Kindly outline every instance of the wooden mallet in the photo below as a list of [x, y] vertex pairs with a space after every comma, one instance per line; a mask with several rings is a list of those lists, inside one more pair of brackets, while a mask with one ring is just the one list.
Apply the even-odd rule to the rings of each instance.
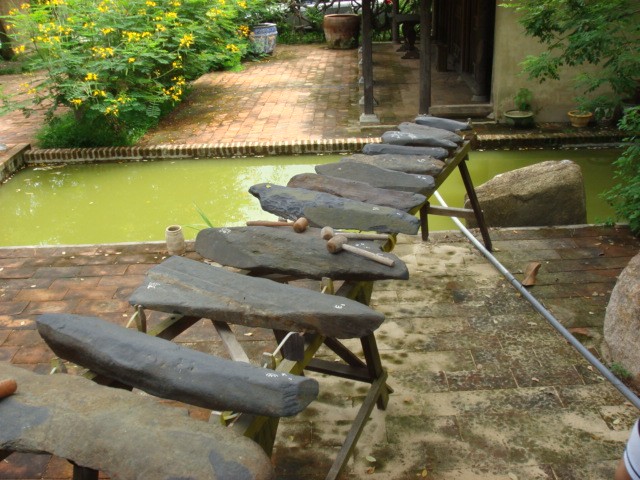
[[321, 236], [324, 240], [328, 240], [337, 235], [341, 235], [349, 239], [370, 240], [388, 240], [389, 236], [385, 234], [369, 233], [363, 233], [349, 232], [335, 231], [331, 226], [326, 226], [321, 229]]
[[367, 250], [353, 246], [348, 244], [348, 238], [343, 235], [336, 235], [327, 241], [327, 250], [331, 253], [337, 253], [343, 250], [347, 251], [387, 266], [394, 267], [395, 261], [387, 257], [379, 255]]
[[266, 226], [271, 227], [286, 226], [291, 226], [296, 233], [301, 233], [307, 230], [309, 224], [308, 220], [304, 217], [299, 217], [296, 221], [292, 222], [284, 221], [247, 221], [246, 224], [248, 226]]

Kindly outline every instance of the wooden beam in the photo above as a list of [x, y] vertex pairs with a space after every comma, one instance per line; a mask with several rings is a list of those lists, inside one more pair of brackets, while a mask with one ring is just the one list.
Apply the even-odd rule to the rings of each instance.
[[420, 0], [420, 76], [419, 74], [420, 81], [419, 86], [420, 90], [419, 101], [419, 114], [428, 114], [431, 103], [431, 41], [430, 37], [431, 25], [431, 6], [432, 0]]
[[362, 33], [361, 37], [362, 45], [362, 68], [364, 84], [364, 110], [363, 115], [374, 115], [373, 75], [372, 30], [372, 17], [371, 0], [363, 0], [362, 5]]
[[427, 211], [428, 214], [441, 216], [456, 217], [468, 219], [475, 219], [475, 214], [472, 209], [449, 207], [436, 206], [430, 205]]

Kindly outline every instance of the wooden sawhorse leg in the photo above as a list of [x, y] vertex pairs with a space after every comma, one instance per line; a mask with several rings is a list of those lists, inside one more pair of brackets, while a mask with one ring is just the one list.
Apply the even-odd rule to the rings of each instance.
[[477, 197], [466, 163], [468, 160], [468, 155], [458, 165], [459, 170], [472, 208], [485, 245], [488, 251], [492, 251], [492, 244], [482, 210]]

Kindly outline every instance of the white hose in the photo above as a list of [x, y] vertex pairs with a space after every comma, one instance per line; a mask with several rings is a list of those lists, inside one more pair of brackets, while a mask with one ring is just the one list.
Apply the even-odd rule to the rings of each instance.
[[[490, 262], [512, 285], [522, 296], [528, 300], [531, 304], [571, 345], [615, 387], [619, 390], [622, 395], [637, 408], [640, 410], [640, 399], [625, 385], [584, 346], [529, 292], [484, 246], [481, 242], [476, 239], [472, 234], [460, 221], [457, 217], [451, 217], [454, 222], [461, 231]], [[437, 190], [434, 195], [443, 207], [447, 205]]]

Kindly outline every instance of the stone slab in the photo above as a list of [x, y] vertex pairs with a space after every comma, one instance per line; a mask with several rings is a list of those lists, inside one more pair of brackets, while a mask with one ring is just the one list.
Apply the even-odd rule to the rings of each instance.
[[417, 155], [430, 156], [434, 158], [442, 160], [448, 157], [449, 153], [447, 149], [439, 147], [419, 147], [415, 146], [393, 145], [382, 143], [371, 143], [364, 146], [362, 152], [368, 155], [393, 154], [406, 155]]
[[38, 332], [57, 356], [89, 369], [98, 374], [162, 398], [174, 400], [212, 410], [228, 410], [275, 417], [294, 416], [305, 408], [318, 396], [318, 382], [309, 378], [283, 373], [274, 376], [272, 371], [242, 362], [238, 362], [203, 353], [154, 336], [118, 326], [99, 318], [66, 314], [45, 314], [37, 319]]
[[467, 122], [462, 122], [455, 120], [439, 117], [428, 115], [419, 115], [413, 121], [418, 124], [441, 129], [448, 130], [453, 132], [458, 131], [463, 131], [471, 129], [471, 125]]
[[445, 166], [444, 162], [429, 156], [423, 155], [410, 155], [388, 154], [373, 155], [359, 154], [355, 154], [348, 157], [341, 158], [339, 162], [353, 162], [369, 164], [384, 169], [398, 171], [411, 174], [416, 174], [436, 176], [439, 175]]
[[432, 138], [443, 139], [447, 140], [461, 146], [464, 140], [463, 137], [449, 130], [422, 125], [411, 122], [403, 122], [397, 126], [399, 131], [404, 132], [428, 136]]
[[405, 211], [412, 211], [421, 205], [426, 201], [426, 197], [422, 194], [382, 188], [377, 188], [366, 182], [343, 178], [309, 173], [303, 173], [292, 177], [286, 186], [291, 187], [319, 191], [346, 198], [372, 204], [385, 206]]
[[103, 472], [111, 478], [168, 480], [181, 478], [205, 480], [226, 479], [271, 479], [275, 477], [270, 460], [257, 444], [216, 423], [207, 423], [190, 418], [184, 410], [162, 405], [153, 399], [119, 389], [101, 386], [81, 377], [63, 374], [39, 375], [0, 361], [0, 378], [15, 378], [18, 384], [18, 393], [0, 401], [0, 417], [2, 421], [0, 432], [0, 451], [5, 450], [32, 453], [47, 452], [59, 457], [73, 460], [78, 465]]
[[360, 303], [341, 297], [326, 295], [307, 289], [285, 285], [266, 279], [252, 277], [235, 273], [182, 257], [171, 257], [149, 271], [142, 285], [134, 291], [129, 300], [132, 305], [141, 305], [151, 310], [220, 320], [239, 325], [300, 332], [315, 332], [335, 338], [359, 338], [373, 333], [385, 319], [383, 315]]
[[432, 136], [429, 133], [400, 131], [387, 131], [382, 134], [382, 141], [387, 144], [394, 145], [415, 146], [438, 147], [449, 149], [455, 149], [457, 144], [445, 138], [440, 138]]
[[329, 226], [338, 229], [347, 229], [416, 235], [421, 225], [418, 218], [405, 212], [387, 207], [373, 205], [332, 195], [327, 193], [297, 188], [293, 188], [267, 183], [250, 186], [249, 192], [259, 199], [262, 209], [279, 216], [293, 220], [302, 217], [306, 217], [312, 226], [320, 227]]
[[381, 242], [371, 241], [350, 241], [350, 243], [394, 260], [394, 267], [389, 267], [347, 252], [332, 254], [327, 251], [326, 242], [320, 235], [320, 229], [311, 228], [302, 233], [296, 233], [285, 227], [235, 227], [233, 228], [210, 228], [202, 230], [198, 233], [195, 244], [195, 249], [200, 255], [223, 265], [248, 270], [254, 275], [283, 274], [296, 277], [320, 279], [326, 276], [335, 280], [354, 280], [409, 279], [409, 273], [406, 265], [394, 255], [382, 252], [380, 248]]
[[358, 180], [367, 183], [373, 187], [408, 192], [419, 193], [426, 196], [431, 195], [435, 189], [435, 181], [433, 177], [428, 175], [417, 175], [380, 168], [373, 165], [355, 162], [339, 162], [330, 164], [318, 165], [315, 168], [316, 172], [323, 175], [353, 180]]

